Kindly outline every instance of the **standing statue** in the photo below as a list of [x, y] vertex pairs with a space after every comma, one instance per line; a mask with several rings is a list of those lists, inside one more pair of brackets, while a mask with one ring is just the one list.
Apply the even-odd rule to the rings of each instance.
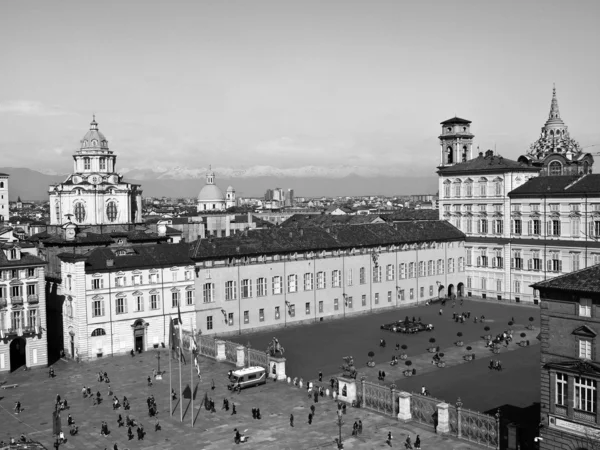
[[343, 359], [345, 363], [340, 367], [343, 371], [344, 376], [356, 379], [357, 375], [357, 372], [354, 365], [353, 357], [351, 356], [344, 356]]
[[266, 353], [271, 356], [276, 356], [279, 352], [280, 356], [284, 354], [284, 349], [281, 345], [276, 337], [275, 336], [267, 348]]

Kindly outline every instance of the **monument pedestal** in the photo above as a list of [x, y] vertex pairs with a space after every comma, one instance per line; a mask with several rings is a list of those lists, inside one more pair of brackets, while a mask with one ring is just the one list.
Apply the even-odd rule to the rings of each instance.
[[355, 379], [342, 376], [338, 376], [339, 393], [337, 399], [345, 402], [351, 404], [356, 403], [357, 397], [357, 383]]
[[269, 364], [268, 377], [277, 381], [286, 379], [286, 369], [285, 365], [286, 359], [283, 357], [273, 356], [269, 356]]

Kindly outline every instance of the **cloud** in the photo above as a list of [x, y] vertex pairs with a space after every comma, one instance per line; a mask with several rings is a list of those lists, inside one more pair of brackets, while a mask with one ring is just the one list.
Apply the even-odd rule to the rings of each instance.
[[59, 116], [70, 115], [75, 113], [67, 111], [58, 105], [45, 105], [39, 101], [23, 100], [16, 100], [12, 101], [8, 101], [0, 104], [0, 113], [14, 114], [21, 116], [34, 116], [38, 117]]

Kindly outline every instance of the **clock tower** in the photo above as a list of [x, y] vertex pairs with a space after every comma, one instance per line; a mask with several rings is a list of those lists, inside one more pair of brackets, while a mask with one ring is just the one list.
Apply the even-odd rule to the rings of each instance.
[[80, 149], [73, 154], [74, 164], [73, 173], [62, 183], [50, 186], [49, 191], [51, 225], [61, 225], [71, 222], [82, 225], [123, 224], [141, 222], [141, 197], [142, 191], [139, 185], [123, 182], [121, 175], [115, 172], [116, 156], [108, 147], [108, 142], [104, 135], [98, 130], [98, 124], [94, 117], [91, 123], [90, 128], [81, 141]]

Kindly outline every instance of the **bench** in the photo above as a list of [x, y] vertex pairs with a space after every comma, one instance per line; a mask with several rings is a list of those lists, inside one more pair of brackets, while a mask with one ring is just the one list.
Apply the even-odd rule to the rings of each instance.
[[18, 387], [18, 384], [11, 384], [9, 385], [4, 385], [3, 384], [2, 389], [10, 389]]

